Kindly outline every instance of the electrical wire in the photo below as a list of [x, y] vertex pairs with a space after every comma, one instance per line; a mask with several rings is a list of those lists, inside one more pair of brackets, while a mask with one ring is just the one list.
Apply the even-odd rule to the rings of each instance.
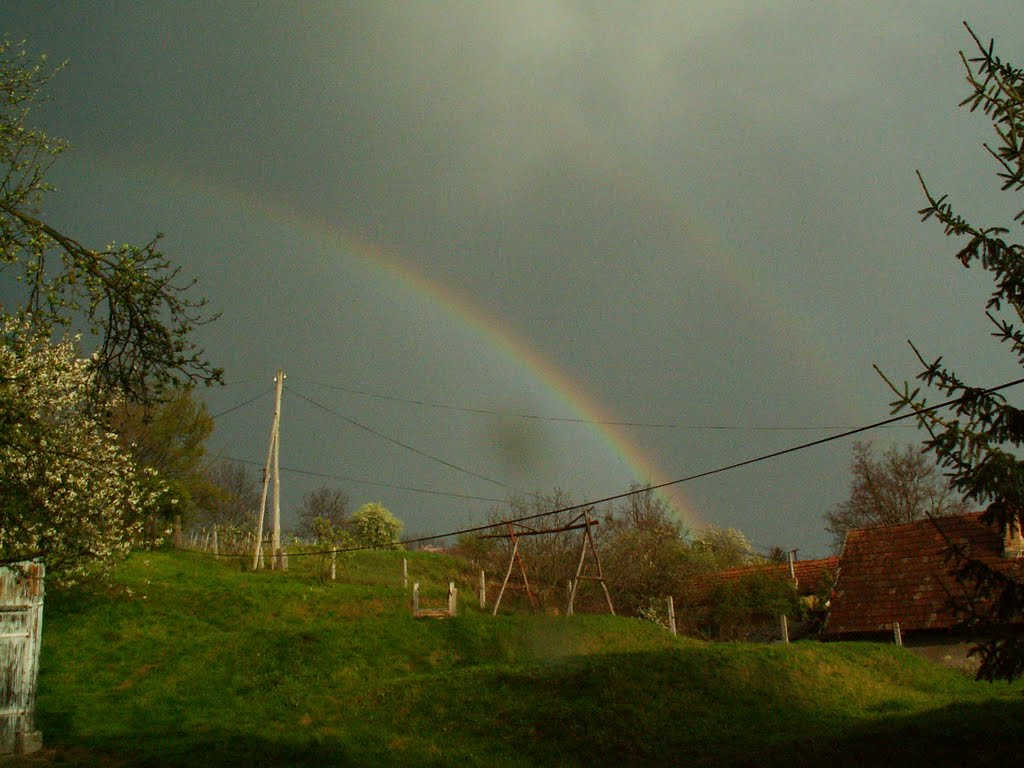
[[[492, 497], [479, 496], [434, 490], [350, 477], [336, 474], [324, 473], [284, 466], [279, 466], [280, 471], [305, 476], [349, 482], [357, 484], [374, 486], [452, 498], [499, 503], [505, 503], [507, 499]], [[215, 457], [236, 463], [259, 467], [263, 467], [264, 463], [222, 455]]]
[[284, 387], [285, 391], [294, 394], [301, 399], [314, 406], [343, 420], [349, 424], [423, 457], [440, 464], [476, 478], [486, 481], [503, 488], [508, 489], [507, 484], [482, 474], [472, 471], [407, 444], [400, 441], [352, 419], [302, 394], [290, 387]]
[[214, 420], [250, 404], [258, 400], [274, 391], [274, 387], [272, 387], [245, 401], [209, 417]]
[[688, 424], [665, 422], [651, 422], [616, 420], [594, 420], [571, 417], [558, 417], [514, 412], [510, 413], [492, 409], [466, 407], [431, 401], [405, 398], [362, 390], [316, 381], [309, 381], [313, 385], [357, 395], [381, 400], [473, 414], [504, 417], [511, 417], [528, 420], [586, 425], [630, 427], [634, 428], [721, 431], [829, 431], [846, 430], [850, 427], [837, 425], [827, 426], [764, 425], [734, 425]]
[[[595, 500], [567, 506], [547, 511], [445, 533], [404, 540], [398, 543], [403, 545], [437, 540], [491, 529], [504, 525], [529, 521], [568, 512], [592, 508], [597, 505], [688, 482], [769, 460], [834, 441], [952, 406], [963, 401], [969, 395], [964, 395], [925, 408], [914, 410], [847, 431], [749, 459], [662, 483], [636, 488], [629, 491]], [[302, 556], [360, 551], [377, 548], [365, 546], [296, 554]], [[979, 394], [991, 394], [1024, 383], [1024, 377], [983, 391]], [[978, 391], [970, 395], [977, 396]]]

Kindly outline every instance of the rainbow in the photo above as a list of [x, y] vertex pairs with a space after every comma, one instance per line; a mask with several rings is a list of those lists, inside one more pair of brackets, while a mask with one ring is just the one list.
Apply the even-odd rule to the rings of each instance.
[[[563, 403], [581, 420], [592, 422], [594, 432], [640, 484], [661, 485], [672, 480], [622, 427], [607, 423], [616, 421], [615, 415], [576, 381], [545, 358], [514, 330], [466, 296], [420, 273], [407, 261], [378, 244], [323, 218], [314, 218], [311, 213], [236, 187], [229, 187], [198, 174], [187, 174], [181, 169], [149, 164], [142, 166], [90, 150], [76, 153], [76, 159], [90, 161], [122, 178], [138, 180], [148, 178], [157, 186], [172, 189], [183, 197], [204, 197], [215, 202], [221, 210], [234, 211], [313, 234], [344, 249], [347, 255], [367, 266], [380, 282], [392, 281], [478, 335], [502, 355], [529, 371], [555, 399]], [[677, 485], [660, 493], [686, 525], [701, 526], [701, 517]], [[653, 209], [671, 218], [662, 205], [645, 194]], [[726, 263], [723, 268], [726, 272], [736, 272], [735, 266]], [[738, 275], [729, 275], [748, 286], [749, 280], [740, 280]], [[612, 492], [627, 491], [625, 487]], [[710, 243], [700, 243], [710, 249]]]

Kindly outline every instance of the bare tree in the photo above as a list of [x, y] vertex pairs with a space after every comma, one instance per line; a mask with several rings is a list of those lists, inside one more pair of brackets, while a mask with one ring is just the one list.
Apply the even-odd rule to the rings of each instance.
[[200, 514], [202, 522], [222, 526], [242, 528], [251, 528], [260, 502], [260, 490], [258, 481], [250, 470], [243, 465], [225, 461], [217, 461], [206, 470], [206, 476], [216, 491], [209, 505], [201, 508]]
[[834, 546], [838, 551], [848, 530], [879, 525], [892, 525], [910, 522], [928, 516], [946, 516], [965, 512], [969, 510], [963, 499], [953, 492], [935, 464], [920, 447], [912, 445], [889, 447], [877, 458], [871, 443], [856, 442], [853, 447], [852, 476], [849, 499], [837, 504], [825, 514], [826, 528], [835, 537]]
[[350, 500], [347, 494], [343, 490], [326, 486], [321, 486], [304, 495], [302, 503], [296, 512], [298, 535], [316, 537], [317, 533], [314, 524], [317, 519], [323, 519], [333, 527], [338, 527], [348, 521]]

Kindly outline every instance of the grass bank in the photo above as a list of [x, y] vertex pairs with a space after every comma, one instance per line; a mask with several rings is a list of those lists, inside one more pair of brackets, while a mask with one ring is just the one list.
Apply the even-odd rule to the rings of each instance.
[[439, 555], [391, 552], [358, 554], [340, 564], [338, 583], [320, 582], [312, 559], [294, 559], [289, 573], [244, 572], [237, 562], [181, 553], [137, 553], [105, 584], [47, 597], [38, 710], [50, 764], [168, 766], [482, 765], [495, 766], [626, 764], [750, 765], [1003, 765], [1018, 763], [1024, 687], [977, 683], [901, 649], [883, 645], [798, 643], [787, 647], [704, 643], [671, 637], [655, 624], [606, 616], [492, 616], [475, 608], [469, 578], [463, 582], [459, 617], [449, 620], [412, 620], [401, 576], [401, 558], [409, 558], [410, 578], [423, 584], [423, 600], [442, 603], [448, 580], [464, 580], [459, 561]]

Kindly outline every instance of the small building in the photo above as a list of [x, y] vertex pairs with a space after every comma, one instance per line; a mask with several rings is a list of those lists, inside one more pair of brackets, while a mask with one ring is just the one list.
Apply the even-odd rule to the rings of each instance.
[[934, 660], [968, 669], [977, 669], [977, 661], [968, 658], [968, 651], [977, 641], [957, 629], [960, 618], [954, 609], [954, 600], [967, 598], [967, 593], [953, 576], [954, 563], [949, 558], [949, 544], [962, 545], [972, 558], [1005, 573], [1024, 575], [1024, 544], [1019, 526], [1003, 532], [983, 522], [981, 512], [900, 524], [859, 529], [848, 532], [840, 557], [838, 573], [828, 615], [821, 635], [824, 640], [864, 639], [893, 641], [897, 638], [907, 646]]

